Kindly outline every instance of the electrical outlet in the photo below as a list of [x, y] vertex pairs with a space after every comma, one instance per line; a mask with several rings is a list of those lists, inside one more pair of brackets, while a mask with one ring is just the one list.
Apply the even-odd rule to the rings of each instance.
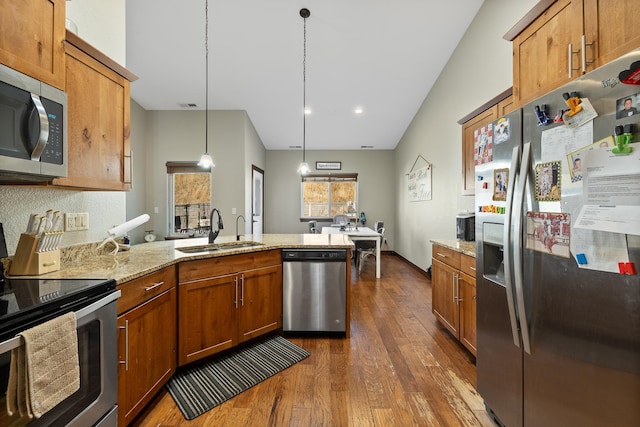
[[65, 213], [65, 219], [64, 223], [65, 227], [65, 231], [79, 231], [88, 230], [89, 226], [89, 218], [88, 213]]

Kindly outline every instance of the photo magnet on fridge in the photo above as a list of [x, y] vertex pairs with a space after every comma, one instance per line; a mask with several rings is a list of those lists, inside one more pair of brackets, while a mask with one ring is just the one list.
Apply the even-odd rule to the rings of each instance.
[[535, 186], [536, 186], [535, 197], [536, 201], [559, 201], [561, 197], [561, 165], [560, 161], [554, 161], [536, 165], [535, 170], [535, 175], [536, 179]]

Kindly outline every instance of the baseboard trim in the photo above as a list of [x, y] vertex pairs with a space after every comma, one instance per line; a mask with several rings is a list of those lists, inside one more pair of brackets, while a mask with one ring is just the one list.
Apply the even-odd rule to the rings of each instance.
[[404, 257], [394, 251], [385, 251], [381, 253], [384, 255], [396, 256], [399, 257], [402, 261], [411, 267], [415, 270], [423, 275], [428, 279], [430, 280], [430, 278], [428, 272], [424, 270]]

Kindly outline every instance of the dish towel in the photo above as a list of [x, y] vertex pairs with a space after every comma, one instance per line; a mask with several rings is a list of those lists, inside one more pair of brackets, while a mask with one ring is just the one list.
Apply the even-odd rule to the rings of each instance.
[[7, 410], [10, 416], [18, 411], [21, 416], [27, 416], [31, 418], [39, 418], [62, 401], [77, 391], [80, 385], [80, 379], [77, 334], [77, 324], [75, 313], [71, 312], [24, 331], [19, 334], [24, 340], [24, 344], [12, 350], [7, 395]]

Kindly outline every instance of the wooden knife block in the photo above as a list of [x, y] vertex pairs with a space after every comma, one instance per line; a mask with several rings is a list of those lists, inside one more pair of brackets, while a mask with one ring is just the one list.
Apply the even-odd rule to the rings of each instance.
[[12, 275], [39, 275], [59, 270], [60, 268], [60, 249], [43, 252], [36, 252], [39, 240], [38, 236], [22, 233], [9, 272]]

